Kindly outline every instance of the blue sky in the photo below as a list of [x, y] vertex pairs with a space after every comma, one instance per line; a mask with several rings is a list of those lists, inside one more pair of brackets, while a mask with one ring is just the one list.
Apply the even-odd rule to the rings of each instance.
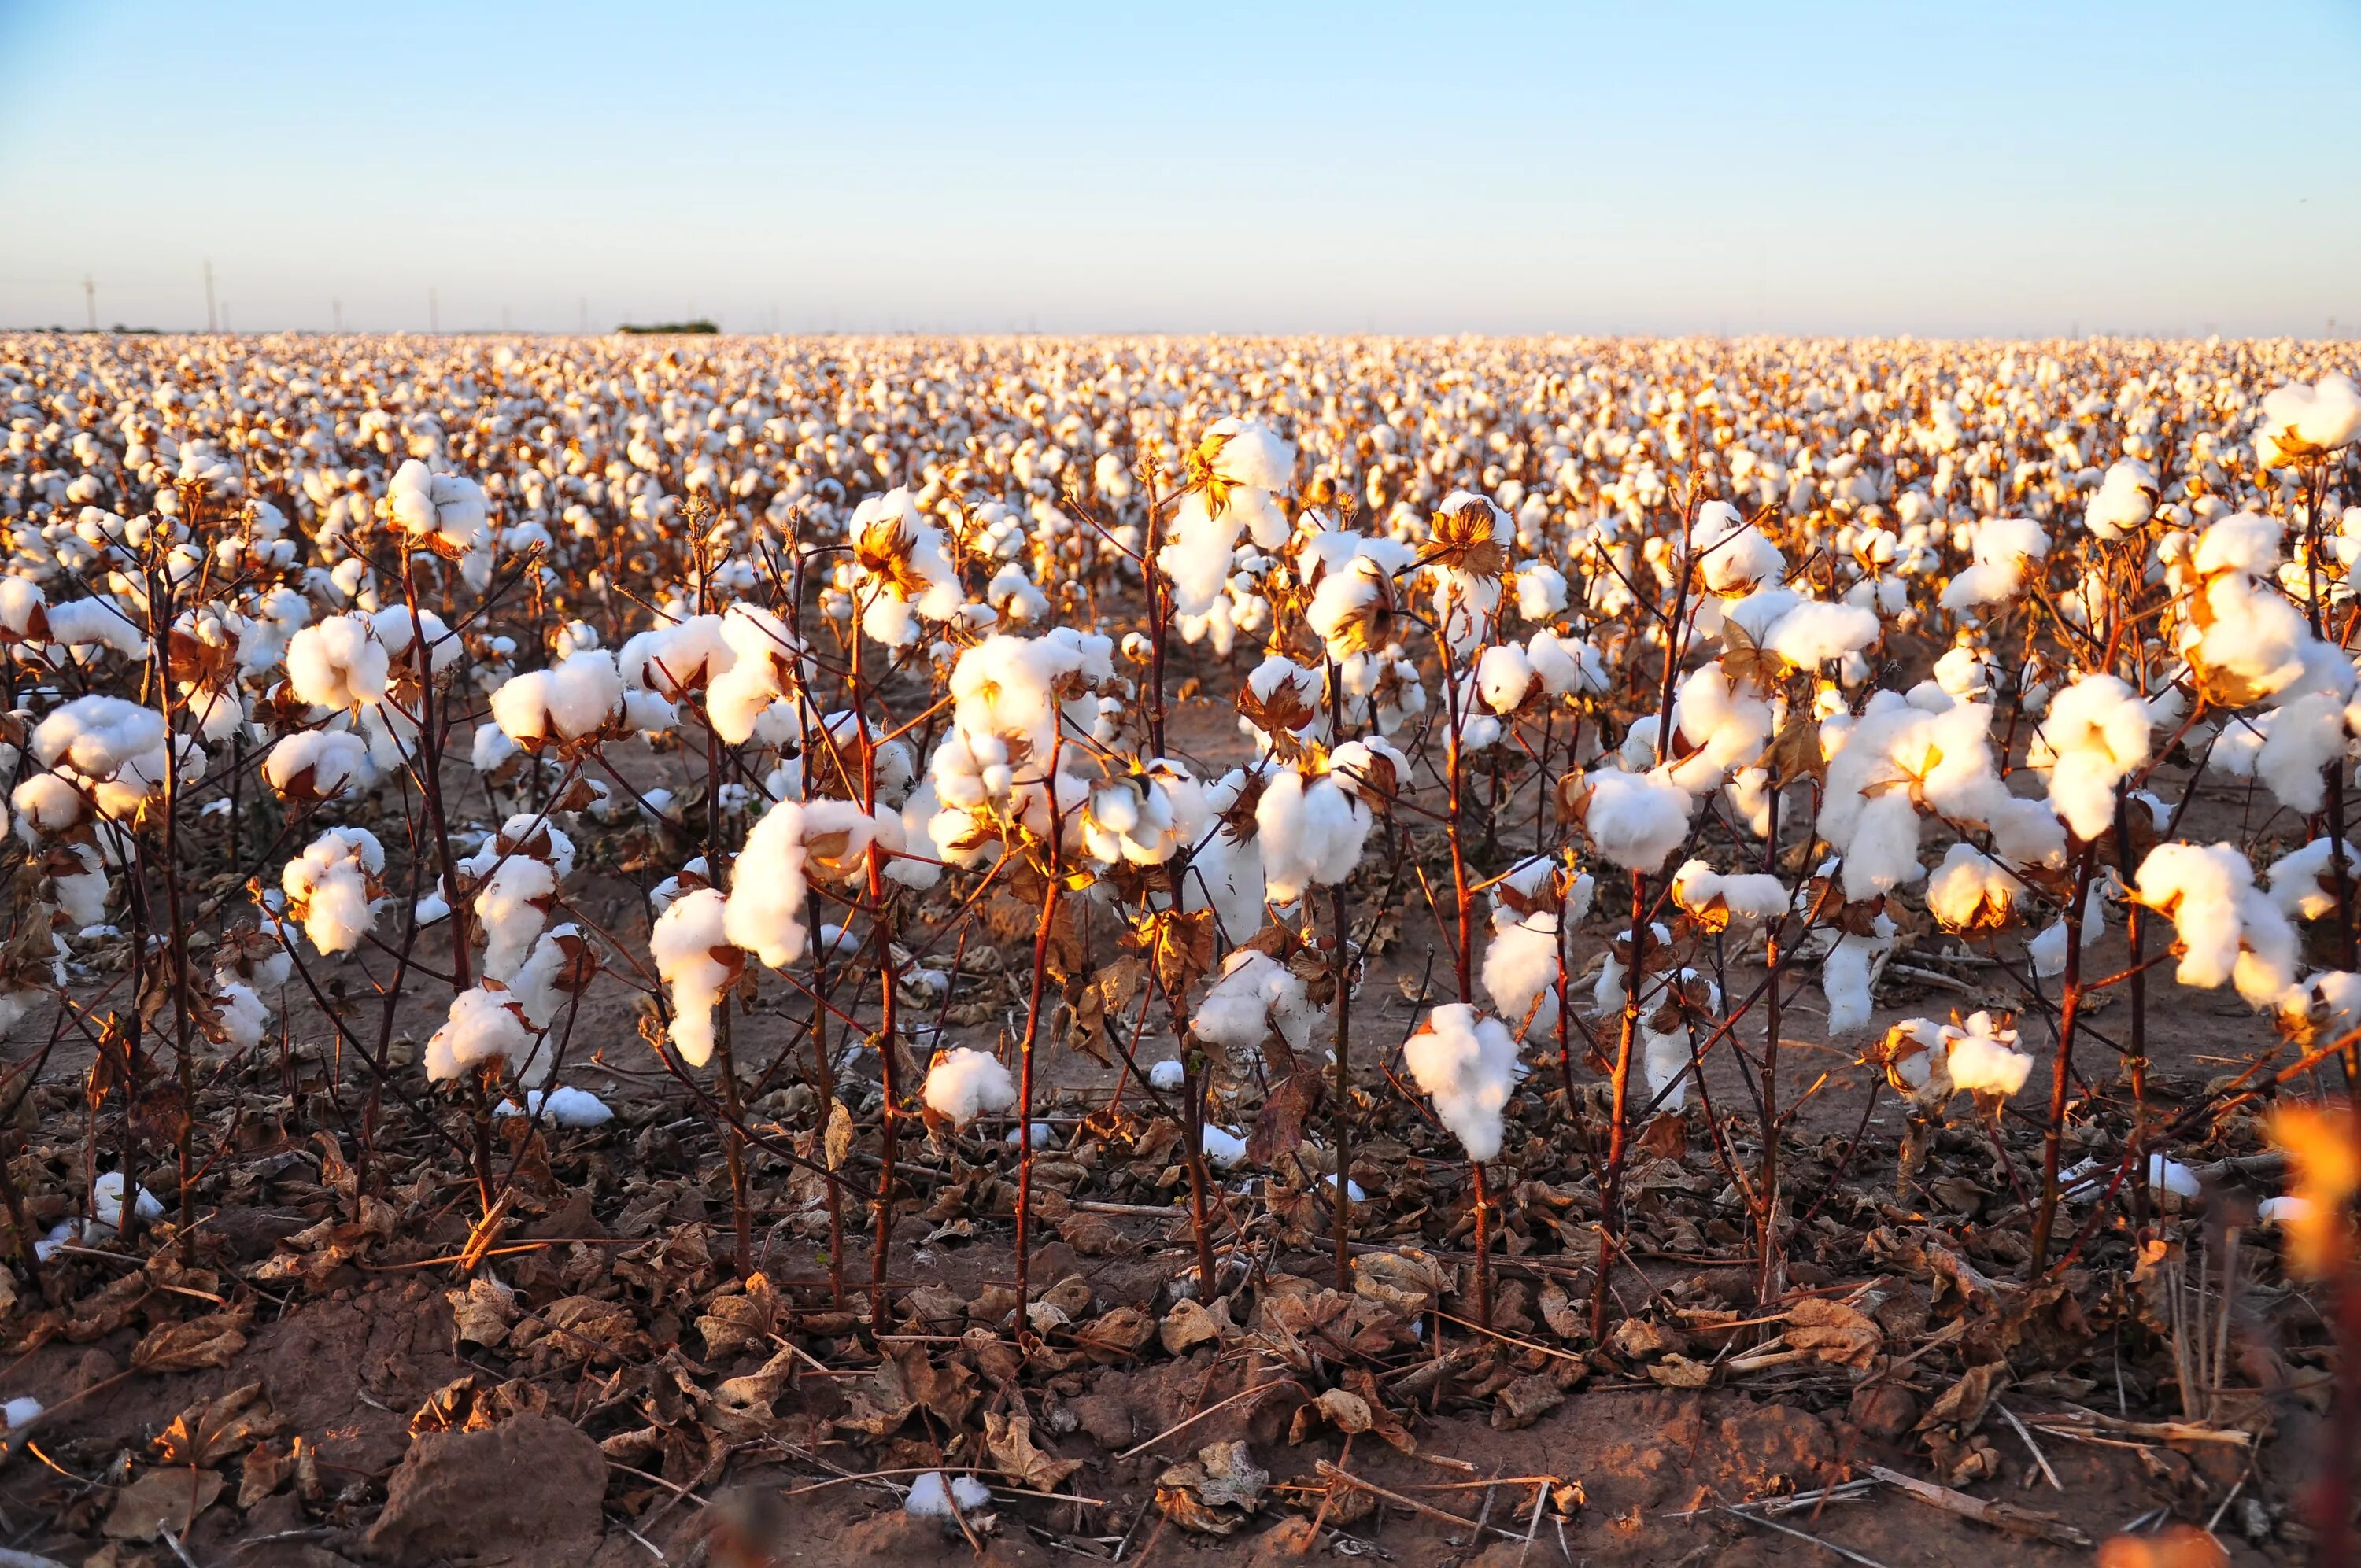
[[2361, 320], [2361, 6], [2349, 0], [2242, 0], [2238, 5], [2014, 3], [1233, 5], [313, 5], [0, 0], [0, 324], [82, 323], [88, 274], [103, 322], [201, 326], [206, 260], [232, 326], [328, 327], [423, 328], [434, 289], [442, 326], [564, 330], [700, 312], [731, 328], [1158, 331], [1810, 332], [2029, 334], [2088, 331], [2352, 334]]

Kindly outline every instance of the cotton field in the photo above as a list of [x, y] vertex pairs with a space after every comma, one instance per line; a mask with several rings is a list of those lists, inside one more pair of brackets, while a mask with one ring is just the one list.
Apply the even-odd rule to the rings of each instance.
[[[2348, 345], [2277, 341], [201, 337], [0, 334], [7, 939], [0, 970], [9, 1346], [0, 1541], [223, 1563], [256, 1538], [423, 1563], [467, 1552], [423, 1458], [431, 1434], [493, 1432], [595, 1478], [553, 1518], [547, 1560], [763, 1562], [782, 1530], [834, 1541], [830, 1561], [1139, 1561], [1257, 1541], [1422, 1561], [1670, 1561], [1677, 1509], [1809, 1561], [1878, 1495], [2044, 1561], [2328, 1560], [2349, 1549], [2361, 1402], [2359, 799], [2361, 397]], [[1697, 1496], [1575, 1438], [1587, 1406], [1645, 1429], [1719, 1412]], [[300, 1397], [300, 1351], [363, 1381], [333, 1410]]]

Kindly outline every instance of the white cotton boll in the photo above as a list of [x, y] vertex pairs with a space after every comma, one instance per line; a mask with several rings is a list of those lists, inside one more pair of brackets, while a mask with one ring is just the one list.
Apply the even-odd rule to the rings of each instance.
[[413, 457], [402, 464], [390, 482], [386, 499], [395, 522], [414, 540], [434, 540], [440, 553], [456, 557], [486, 543], [489, 532], [484, 490], [472, 480], [456, 475], [431, 473], [424, 463]]
[[1943, 691], [1960, 701], [1987, 701], [1999, 676], [1998, 666], [1974, 647], [1963, 643], [1953, 646], [1934, 664], [1933, 677]]
[[1881, 628], [1875, 613], [1855, 606], [1806, 599], [1773, 622], [1760, 646], [1801, 668], [1812, 668], [1828, 660], [1861, 652], [1877, 638]]
[[2027, 944], [2027, 954], [2034, 974], [2041, 979], [2062, 974], [2066, 967], [2069, 946], [2067, 923], [2061, 917], [2047, 927]]
[[1891, 950], [1898, 929], [1891, 917], [1882, 912], [1874, 916], [1871, 934], [1846, 933], [1839, 937], [1823, 961], [1822, 984], [1828, 1006], [1828, 1031], [1832, 1036], [1854, 1031], [1867, 1026], [1873, 1010], [1872, 982], [1880, 960]]
[[1959, 611], [2005, 600], [2016, 595], [2028, 564], [2047, 557], [2048, 538], [2038, 523], [2024, 519], [1990, 518], [1976, 524], [1971, 547], [1974, 565], [1952, 577], [1938, 601], [1942, 609]]
[[302, 923], [307, 938], [321, 953], [332, 955], [351, 951], [373, 925], [382, 900], [374, 889], [375, 879], [384, 869], [384, 850], [374, 835], [362, 828], [329, 828], [282, 871], [281, 883], [291, 914]]
[[1520, 565], [1516, 570], [1515, 582], [1519, 615], [1529, 621], [1545, 622], [1563, 613], [1568, 603], [1568, 585], [1564, 575], [1544, 562], [1531, 559]]
[[2266, 467], [2279, 466], [2301, 457], [2312, 456], [2349, 445], [2361, 432], [2361, 390], [2348, 375], [2332, 372], [2310, 386], [2296, 382], [2277, 388], [2266, 395], [2255, 439], [2258, 455]]
[[356, 612], [331, 617], [297, 631], [289, 641], [285, 657], [290, 687], [298, 700], [321, 707], [342, 710], [371, 705], [383, 699], [390, 678], [390, 656], [367, 615]]
[[[2263, 873], [2274, 904], [2290, 918], [2309, 920], [2322, 918], [2338, 906], [2334, 892], [2334, 840], [2323, 836], [2273, 862]], [[2346, 840], [2345, 858], [2348, 875], [2361, 874], [2361, 848]]]
[[766, 967], [782, 970], [802, 959], [808, 938], [808, 889], [806, 873], [807, 806], [791, 799], [774, 804], [752, 829], [732, 870], [723, 929], [728, 942], [753, 953]]
[[10, 802], [16, 815], [15, 825], [18, 837], [30, 845], [64, 832], [82, 820], [88, 811], [88, 801], [73, 783], [57, 773], [42, 773], [27, 777], [12, 793]]
[[2179, 842], [2157, 844], [2142, 862], [2136, 880], [2141, 903], [2171, 917], [2184, 951], [2175, 974], [2181, 984], [2200, 988], [2215, 988], [2230, 979], [2239, 961], [2242, 924], [2241, 901], [2252, 891], [2253, 872], [2246, 857], [2225, 842], [2208, 847]]
[[1051, 1123], [1035, 1120], [1023, 1129], [1011, 1127], [1003, 1140], [1013, 1148], [1022, 1144], [1036, 1149], [1053, 1146], [1055, 1140], [1055, 1128]]
[[1869, 799], [1855, 817], [1854, 826], [1842, 849], [1843, 887], [1848, 902], [1863, 902], [1918, 879], [1924, 873], [1917, 856], [1921, 823], [1908, 791], [1895, 787]]
[[1196, 466], [1209, 471], [1224, 484], [1244, 486], [1278, 493], [1289, 488], [1298, 450], [1262, 420], [1232, 415], [1216, 421], [1206, 428], [1193, 454]]
[[732, 965], [715, 956], [716, 949], [730, 950], [725, 927], [726, 902], [719, 891], [708, 887], [690, 891], [675, 899], [657, 920], [651, 936], [651, 947], [659, 975], [669, 986], [674, 1014], [670, 1035], [685, 1063], [700, 1068], [709, 1060], [715, 1044], [713, 1010], [735, 971]]
[[[121, 1171], [110, 1171], [99, 1176], [93, 1184], [93, 1217], [95, 1223], [118, 1232], [122, 1227], [126, 1179]], [[143, 1222], [161, 1219], [165, 1212], [162, 1202], [142, 1185], [137, 1189], [132, 1207], [135, 1217]]]
[[551, 668], [513, 675], [491, 694], [490, 706], [493, 718], [500, 731], [522, 747], [535, 748], [545, 741], [574, 742], [596, 734], [613, 721], [623, 709], [625, 694], [613, 653], [594, 648], [576, 652]]
[[1233, 1170], [1245, 1162], [1247, 1150], [1246, 1140], [1225, 1129], [1208, 1124], [1201, 1127], [1201, 1144], [1205, 1159], [1215, 1170]]
[[1689, 1070], [1693, 1064], [1694, 1050], [1690, 1032], [1685, 1027], [1666, 1034], [1642, 1028], [1642, 1066], [1651, 1101], [1664, 1112], [1678, 1112], [1685, 1107]]
[[1552, 992], [1559, 973], [1559, 941], [1554, 920], [1548, 918], [1548, 928], [1517, 922], [1495, 930], [1487, 945], [1479, 980], [1499, 1016], [1529, 1039], [1542, 1039], [1554, 1032], [1557, 1020], [1557, 1003]]
[[1741, 595], [1753, 590], [1759, 584], [1776, 583], [1784, 574], [1786, 562], [1778, 548], [1729, 502], [1707, 501], [1697, 510], [1691, 537], [1691, 552], [1708, 588], [1717, 595]]
[[1985, 820], [1992, 832], [1996, 855], [2009, 864], [2029, 868], [2042, 866], [2061, 870], [2067, 862], [2066, 828], [2046, 800], [2002, 795], [1995, 797], [1987, 809]]
[[130, 659], [145, 659], [151, 646], [128, 611], [113, 596], [102, 595], [48, 605], [45, 612], [49, 626], [48, 643], [65, 648], [103, 647]]
[[1177, 1059], [1166, 1059], [1152, 1064], [1148, 1074], [1148, 1085], [1159, 1092], [1172, 1092], [1181, 1091], [1185, 1082], [1185, 1065]]
[[615, 1112], [594, 1093], [573, 1086], [562, 1086], [547, 1091], [529, 1090], [522, 1108], [504, 1098], [495, 1108], [494, 1115], [538, 1118], [545, 1114], [554, 1124], [566, 1129], [589, 1129], [612, 1122]]
[[2025, 885], [2003, 865], [1966, 842], [1958, 842], [1949, 848], [1944, 860], [1927, 882], [1927, 901], [1929, 913], [1946, 930], [1976, 932], [1994, 928], [2005, 920], [2015, 902], [2026, 894]]
[[155, 710], [123, 698], [102, 695], [90, 695], [71, 699], [46, 717], [34, 729], [30, 741], [31, 753], [45, 766], [67, 765], [88, 779], [108, 779], [136, 759], [164, 748], [166, 735], [163, 717]]
[[30, 1425], [43, 1414], [45, 1407], [39, 1399], [27, 1396], [7, 1399], [0, 1408], [0, 1426], [9, 1431], [15, 1431]]
[[1191, 1020], [1191, 1031], [1206, 1044], [1241, 1054], [1257, 1050], [1275, 1026], [1292, 1049], [1301, 1049], [1308, 1043], [1314, 1016], [1303, 980], [1287, 967], [1256, 949], [1240, 949], [1230, 954]]
[[1521, 707], [1536, 684], [1537, 676], [1522, 648], [1513, 644], [1496, 644], [1486, 647], [1478, 660], [1475, 679], [1476, 692], [1485, 705], [1497, 714], [1510, 715]]
[[2202, 1193], [2202, 1183], [2197, 1174], [2191, 1168], [2160, 1154], [2151, 1154], [2148, 1162], [2148, 1179], [2151, 1187], [2180, 1197], [2196, 1197]]
[[110, 883], [99, 851], [86, 844], [74, 844], [70, 847], [81, 870], [70, 872], [51, 871], [49, 893], [70, 927], [80, 931], [101, 925], [110, 894]]
[[357, 780], [364, 777], [369, 767], [367, 742], [348, 731], [316, 729], [286, 735], [275, 743], [262, 768], [265, 782], [280, 798], [298, 800], [325, 800], [336, 797]]
[[1181, 617], [1204, 617], [1220, 598], [1229, 575], [1240, 519], [1237, 510], [1225, 506], [1216, 514], [1203, 491], [1191, 490], [1182, 497], [1169, 525], [1168, 541], [1159, 548], [1155, 564], [1171, 584], [1173, 613]]
[[1602, 855], [1625, 869], [1653, 872], [1687, 836], [1693, 799], [1686, 790], [1656, 774], [1630, 773], [1609, 769], [1585, 775], [1587, 791], [1582, 810], [1584, 828]]
[[1675, 872], [1671, 891], [1675, 904], [1694, 917], [1711, 926], [1723, 921], [1773, 920], [1788, 912], [1791, 898], [1778, 877], [1765, 873], [1722, 874], [1715, 871], [1702, 859], [1691, 859]]
[[1420, 1089], [1430, 1096], [1444, 1126], [1457, 1137], [1472, 1160], [1488, 1161], [1498, 1156], [1503, 1137], [1502, 1112], [1512, 1088], [1517, 1048], [1507, 1025], [1463, 1003], [1437, 1007], [1404, 1047], [1404, 1059]]
[[2257, 1219], [2266, 1225], [2300, 1226], [2309, 1222], [2313, 1212], [2312, 1201], [2300, 1196], [2281, 1195], [2264, 1200], [2257, 1207]]
[[2049, 756], [2049, 799], [2061, 820], [2083, 841], [2096, 840], [2113, 826], [2116, 785], [2149, 758], [2151, 717], [2147, 705], [2126, 683], [2110, 674], [2081, 675], [2053, 698], [2038, 735]]
[[2024, 1087], [2034, 1064], [2032, 1056], [2014, 1049], [2018, 1037], [2015, 1029], [1999, 1027], [1989, 1013], [1979, 1012], [1967, 1018], [1965, 1028], [1946, 1026], [1942, 1033], [1948, 1047], [1947, 1068], [1954, 1088], [1965, 1091], [2013, 1095]]
[[2300, 938], [2293, 926], [2268, 896], [2249, 885], [2241, 894], [2238, 908], [2242, 948], [2234, 964], [2232, 978], [2235, 988], [2249, 1005], [2257, 1009], [2275, 1005], [2292, 984], [2301, 960]]
[[2207, 622], [2198, 639], [2181, 650], [2192, 664], [2233, 686], [2234, 702], [2274, 695], [2302, 678], [2305, 673], [2304, 653], [2310, 637], [2301, 614], [2279, 595], [2243, 574], [2232, 572], [2209, 579], [2202, 588]]
[[2094, 537], [2106, 542], [2114, 542], [2139, 531], [2150, 519], [2159, 491], [2157, 477], [2147, 464], [2136, 457], [2125, 457], [2112, 464], [2099, 490], [2092, 497], [2084, 513], [2084, 525]]
[[966, 1125], [982, 1113], [1005, 1112], [1017, 1102], [1017, 1086], [1008, 1069], [991, 1054], [961, 1047], [944, 1052], [929, 1069], [922, 1094], [929, 1109], [958, 1125]]
[[1358, 862], [1373, 821], [1369, 809], [1328, 773], [1309, 780], [1292, 768], [1279, 771], [1256, 804], [1257, 842], [1261, 849], [1268, 899], [1276, 904], [1292, 904], [1310, 887], [1342, 882]]
[[239, 981], [230, 981], [218, 986], [215, 996], [221, 1043], [234, 1049], [248, 1049], [259, 1044], [269, 1025], [269, 1013], [254, 988]]
[[2347, 743], [2342, 696], [2311, 692], [2281, 706], [2256, 757], [2256, 773], [2284, 806], [2301, 815], [2319, 813], [2326, 802], [2327, 769], [2345, 757]]
[[454, 1081], [477, 1064], [500, 1059], [516, 1064], [521, 1073], [536, 1054], [540, 1036], [527, 1022], [511, 992], [478, 986], [455, 995], [447, 1017], [428, 1040], [423, 1060], [430, 1082]]
[[520, 852], [502, 859], [477, 892], [475, 908], [487, 935], [483, 971], [491, 978], [507, 981], [523, 960], [546, 923], [546, 910], [555, 899], [559, 880], [553, 865]]
[[992, 1495], [988, 1486], [965, 1474], [952, 1477], [947, 1486], [943, 1472], [930, 1470], [916, 1479], [904, 1501], [905, 1511], [912, 1516], [952, 1522], [961, 1515], [970, 1515], [991, 1507]]

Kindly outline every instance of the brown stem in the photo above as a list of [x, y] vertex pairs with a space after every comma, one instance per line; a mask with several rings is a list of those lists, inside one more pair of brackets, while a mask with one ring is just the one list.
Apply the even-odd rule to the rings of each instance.
[[2065, 915], [2067, 948], [2051, 1095], [2046, 1123], [2041, 1194], [2032, 1240], [2031, 1271], [2037, 1276], [2045, 1265], [2059, 1201], [2059, 1174], [2066, 1107], [2070, 1091], [2074, 1035], [2083, 992], [2081, 979], [2081, 932], [2096, 845], [2086, 842], [2079, 851], [2071, 902]]

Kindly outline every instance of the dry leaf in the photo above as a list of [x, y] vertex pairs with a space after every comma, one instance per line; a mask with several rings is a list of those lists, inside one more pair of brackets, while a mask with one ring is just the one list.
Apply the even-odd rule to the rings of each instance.
[[1050, 1458], [1035, 1448], [1030, 1437], [1031, 1417], [1023, 1414], [1008, 1415], [987, 1411], [984, 1417], [984, 1443], [998, 1471], [1016, 1485], [1044, 1492], [1051, 1491], [1081, 1466], [1081, 1461]]
[[155, 1541], [166, 1529], [178, 1538], [185, 1536], [192, 1520], [217, 1498], [226, 1485], [221, 1475], [208, 1469], [153, 1469], [118, 1491], [103, 1526], [104, 1534], [111, 1540], [144, 1542]]

